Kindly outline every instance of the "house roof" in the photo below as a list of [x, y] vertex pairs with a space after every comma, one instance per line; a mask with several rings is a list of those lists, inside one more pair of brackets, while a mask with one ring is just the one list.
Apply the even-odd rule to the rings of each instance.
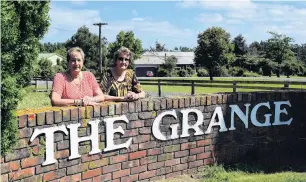
[[178, 65], [183, 64], [194, 64], [194, 52], [150, 52], [146, 51], [148, 52], [143, 53], [140, 59], [135, 60], [135, 64], [154, 64], [159, 65], [164, 63], [165, 57], [174, 56], [178, 59], [177, 63]]
[[38, 60], [43, 59], [43, 58], [46, 59], [50, 57], [55, 55], [62, 58], [63, 59], [64, 59], [61, 55], [54, 53], [39, 53], [38, 58]]

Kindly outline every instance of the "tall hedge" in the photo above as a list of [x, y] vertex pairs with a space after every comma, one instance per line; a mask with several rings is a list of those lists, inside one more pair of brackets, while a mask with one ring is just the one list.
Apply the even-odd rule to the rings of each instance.
[[34, 72], [34, 66], [37, 62], [39, 47], [39, 40], [43, 38], [49, 26], [49, 1], [37, 2], [39, 1], [2, 1], [1, 4], [1, 67], [2, 72], [1, 77], [1, 150], [2, 155], [9, 151], [16, 143], [17, 137], [18, 121], [16, 115], [16, 111], [18, 103], [21, 98], [21, 89], [29, 84]]

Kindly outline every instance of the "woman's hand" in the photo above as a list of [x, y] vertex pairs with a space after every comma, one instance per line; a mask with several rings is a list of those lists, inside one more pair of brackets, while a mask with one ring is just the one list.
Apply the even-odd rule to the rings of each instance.
[[83, 104], [84, 106], [91, 105], [97, 105], [98, 104], [94, 98], [92, 97], [86, 96], [81, 100], [83, 100]]
[[140, 99], [139, 98], [139, 95], [134, 92], [129, 91], [126, 97], [126, 99], [131, 101], [136, 100]]

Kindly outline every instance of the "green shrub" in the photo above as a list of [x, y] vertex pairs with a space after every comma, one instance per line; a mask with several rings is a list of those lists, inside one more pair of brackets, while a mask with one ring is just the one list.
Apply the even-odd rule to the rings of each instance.
[[208, 77], [209, 75], [208, 71], [205, 69], [199, 69], [197, 73], [197, 76], [200, 77]]
[[7, 78], [2, 79], [1, 98], [2, 101], [1, 104], [1, 149], [2, 155], [10, 151], [11, 149], [15, 144], [18, 138], [17, 133], [18, 135], [18, 121], [16, 115], [16, 111], [20, 97], [20, 93], [17, 83], [16, 78], [9, 76], [5, 77]]
[[157, 76], [160, 77], [167, 77], [169, 74], [167, 70], [162, 68], [159, 68], [157, 72]]
[[218, 70], [217, 74], [218, 72], [218, 76], [222, 77], [226, 77], [230, 76], [230, 75], [227, 68], [225, 66], [221, 66]]
[[195, 70], [193, 68], [189, 67], [186, 68], [188, 75], [192, 76], [191, 75], [195, 74]]
[[261, 75], [255, 72], [252, 72], [246, 71], [243, 73], [243, 77], [260, 77]]
[[181, 77], [187, 77], [188, 75], [188, 71], [184, 69], [182, 69], [178, 71], [178, 75]]
[[243, 76], [244, 72], [244, 69], [240, 67], [233, 67], [229, 68], [229, 71], [228, 71], [231, 76], [239, 76], [237, 77], [242, 76]]

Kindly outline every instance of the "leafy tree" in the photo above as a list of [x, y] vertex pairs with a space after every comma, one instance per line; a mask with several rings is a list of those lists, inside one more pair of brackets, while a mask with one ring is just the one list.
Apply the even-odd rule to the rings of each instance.
[[[85, 26], [81, 26], [77, 31], [66, 43], [65, 46], [67, 51], [70, 48], [78, 46], [79, 47], [84, 51], [85, 55], [85, 62], [84, 64], [85, 68], [92, 72], [95, 76], [99, 76], [99, 67], [100, 63], [99, 54], [99, 36], [90, 32], [88, 28]], [[106, 62], [106, 55], [107, 53], [105, 48], [107, 43], [107, 41], [105, 37], [103, 37], [102, 40], [102, 58], [103, 62]]]
[[189, 76], [188, 71], [184, 69], [180, 69], [178, 72], [178, 75], [181, 77], [185, 77]]
[[256, 56], [257, 56], [261, 55], [262, 49], [261, 44], [259, 42], [255, 41], [253, 42], [249, 45], [248, 50], [249, 55]]
[[209, 71], [210, 80], [213, 80], [213, 76], [218, 76], [219, 73], [220, 75], [221, 66], [225, 65], [233, 58], [232, 49], [233, 51], [233, 46], [230, 41], [230, 34], [226, 32], [226, 31], [219, 27], [213, 27], [208, 29], [202, 33], [198, 34], [198, 38], [197, 42], [198, 44], [195, 50], [195, 56], [194, 60], [196, 65], [198, 66], [202, 66], [206, 67]]
[[53, 77], [55, 73], [52, 67], [52, 62], [47, 59], [46, 59], [42, 58], [44, 59], [39, 60], [38, 64], [39, 68], [40, 72], [39, 70], [39, 74], [43, 79], [47, 79], [49, 80]]
[[40, 52], [54, 53], [56, 50], [60, 49], [65, 48], [65, 43], [58, 42], [54, 43], [47, 42], [49, 43], [40, 43]]
[[248, 49], [245, 38], [240, 34], [237, 37], [236, 36], [232, 42], [233, 46], [234, 44], [234, 51], [233, 51], [236, 56], [241, 56], [245, 55], [248, 51]]
[[21, 91], [23, 87], [29, 84], [34, 74], [34, 67], [37, 63], [37, 59], [39, 50], [39, 41], [45, 34], [49, 26], [49, 19], [48, 15], [49, 9], [49, 1], [2, 1], [1, 4], [1, 67], [2, 70], [1, 89], [1, 153], [4, 154], [8, 152], [17, 142], [18, 124], [15, 111], [18, 105], [18, 102], [21, 98]]
[[290, 43], [294, 40], [293, 39], [284, 35], [278, 34], [274, 32], [269, 32], [272, 36], [272, 38], [268, 39], [266, 43], [265, 53], [265, 57], [270, 59], [276, 63], [278, 64], [277, 67], [276, 71], [277, 77], [280, 77], [281, 64], [285, 61], [287, 60], [291, 60], [295, 59], [294, 54], [291, 49]]
[[[109, 44], [108, 50], [109, 49], [108, 57], [110, 61], [108, 65], [110, 65], [109, 66], [113, 64], [113, 58], [114, 54], [119, 48], [123, 46], [128, 48], [129, 49], [133, 52], [133, 56], [134, 60], [137, 59], [139, 59], [143, 51], [141, 39], [135, 38], [133, 31], [129, 31], [125, 32], [124, 31], [120, 31], [116, 38], [116, 41]], [[129, 68], [134, 69], [135, 69], [135, 66], [133, 62], [129, 65]]]
[[177, 47], [174, 48], [175, 51], [186, 52], [191, 52], [195, 51], [191, 48], [186, 47], [182, 47], [180, 46], [179, 48]]
[[276, 68], [277, 67], [277, 63], [274, 62], [269, 59], [263, 58], [264, 59], [260, 59], [259, 64], [260, 67], [263, 75], [266, 76], [267, 76], [271, 77], [272, 73]]
[[168, 51], [165, 46], [165, 44], [162, 45], [160, 42], [156, 41], [155, 44], [155, 48], [151, 48], [151, 51], [161, 52], [165, 52]]

